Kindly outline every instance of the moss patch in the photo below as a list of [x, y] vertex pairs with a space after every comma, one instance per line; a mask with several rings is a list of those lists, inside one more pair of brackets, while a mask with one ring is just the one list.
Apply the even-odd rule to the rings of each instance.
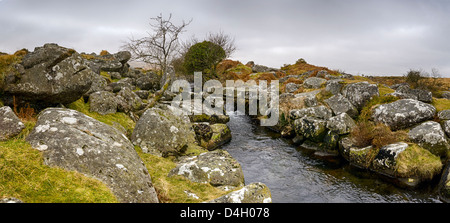
[[136, 123], [127, 115], [125, 113], [119, 112], [112, 114], [102, 115], [96, 112], [90, 112], [89, 109], [89, 102], [85, 103], [83, 98], [80, 98], [80, 99], [72, 103], [67, 106], [69, 109], [72, 109], [80, 112], [95, 119], [111, 126], [113, 126], [115, 122], [120, 124], [123, 128], [124, 127], [127, 132], [127, 136], [131, 136], [131, 135]]
[[440, 158], [434, 155], [427, 150], [422, 148], [415, 144], [410, 144], [408, 148], [403, 152], [399, 154], [397, 159], [396, 166], [396, 172], [399, 177], [406, 177], [415, 176], [423, 180], [431, 180], [433, 176], [440, 172], [442, 165]]
[[67, 171], [60, 168], [50, 167], [43, 164], [43, 160], [42, 153], [32, 148], [25, 140], [20, 139], [23, 135], [18, 138], [11, 139], [5, 142], [0, 142], [0, 198], [15, 197], [25, 202], [30, 203], [106, 203], [117, 202], [117, 199], [106, 185], [97, 180], [92, 179], [74, 171]]
[[[229, 193], [231, 191], [224, 191], [210, 185], [211, 184], [196, 183], [192, 182], [181, 176], [168, 177], [169, 171], [176, 167], [176, 164], [169, 158], [164, 158], [142, 152], [140, 148], [135, 146], [137, 152], [144, 162], [152, 178], [152, 181], [161, 203], [194, 203], [208, 201]], [[192, 193], [198, 196], [198, 199], [188, 196], [185, 191]]]
[[449, 99], [439, 98], [441, 99], [436, 98], [433, 98], [432, 104], [436, 109], [438, 112], [444, 110], [450, 109], [450, 101]]

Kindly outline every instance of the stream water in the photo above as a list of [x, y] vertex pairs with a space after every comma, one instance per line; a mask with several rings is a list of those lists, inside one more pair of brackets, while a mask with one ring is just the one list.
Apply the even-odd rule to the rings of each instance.
[[318, 202], [329, 203], [360, 202], [368, 203], [383, 202], [440, 202], [436, 190], [436, 186], [430, 186], [412, 190], [398, 188], [380, 178], [378, 175], [366, 171], [358, 170], [342, 160], [328, 161], [330, 160], [319, 159], [307, 151], [291, 144], [288, 140], [282, 138], [277, 134], [257, 125], [248, 116], [232, 113], [228, 124], [232, 133], [232, 140], [222, 148], [227, 151], [241, 164], [244, 173], [246, 185], [255, 182], [261, 182], [267, 185], [271, 191], [273, 203], [314, 203]]

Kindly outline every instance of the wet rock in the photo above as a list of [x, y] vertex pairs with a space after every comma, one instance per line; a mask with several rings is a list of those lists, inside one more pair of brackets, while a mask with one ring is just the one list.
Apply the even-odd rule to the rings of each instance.
[[225, 124], [214, 124], [210, 125], [209, 123], [194, 123], [193, 128], [196, 134], [196, 138], [199, 143], [199, 145], [208, 150], [211, 151], [226, 143], [230, 141], [232, 136], [229, 127]]
[[43, 152], [44, 164], [51, 166], [57, 166], [69, 170], [77, 171], [86, 175], [100, 180], [106, 184], [113, 192], [120, 202], [159, 202], [152, 184], [151, 178], [144, 164], [139, 157], [130, 141], [119, 131], [113, 127], [105, 124], [74, 110], [57, 108], [50, 108], [41, 112], [35, 127], [26, 139], [34, 148]]
[[203, 153], [197, 156], [186, 158], [177, 164], [176, 168], [172, 169], [168, 176], [181, 175], [187, 178], [188, 180], [199, 183], [208, 183], [217, 187], [239, 187], [244, 185], [244, 176], [240, 164], [227, 152], [223, 150], [215, 150], [215, 151]]
[[382, 147], [374, 159], [372, 164], [372, 168], [376, 171], [385, 174], [389, 176], [395, 176], [397, 161], [396, 159], [398, 155], [404, 151], [405, 151], [408, 146], [409, 145], [403, 142], [399, 142]]
[[370, 152], [373, 150], [373, 146], [361, 147], [363, 148], [355, 146], [351, 138], [349, 137], [344, 137], [346, 138], [342, 138], [339, 142], [339, 150], [341, 155], [352, 165], [362, 169], [368, 169], [371, 164], [369, 157]]
[[328, 119], [326, 127], [331, 130], [331, 131], [340, 135], [346, 134], [350, 133], [351, 129], [356, 126], [356, 124], [354, 120], [346, 113], [341, 113], [340, 115], [332, 117]]
[[326, 107], [324, 106], [320, 106], [316, 107], [312, 107], [301, 109], [294, 109], [290, 111], [290, 118], [291, 120], [295, 120], [306, 116], [313, 117], [326, 120], [330, 118], [332, 115], [332, 111]]
[[82, 97], [91, 87], [92, 82], [92, 78], [94, 74], [88, 67], [85, 60], [74, 50], [62, 47], [55, 44], [45, 44], [44, 46], [35, 48], [35, 51], [28, 54], [23, 58], [22, 64], [26, 68], [24, 73], [15, 78], [14, 82], [6, 83], [4, 90], [5, 94], [18, 97], [24, 100], [38, 104], [67, 104], [75, 101]]
[[339, 115], [343, 113], [347, 113], [350, 117], [356, 118], [357, 117], [359, 113], [355, 106], [346, 98], [341, 95], [342, 94], [337, 94], [323, 101], [332, 109], [332, 110], [335, 115]]
[[445, 157], [450, 149], [450, 146], [447, 140], [444, 132], [440, 124], [436, 122], [432, 121], [428, 121], [423, 123], [409, 131], [408, 135], [411, 140], [419, 145], [424, 148], [428, 150], [435, 155], [441, 157]]
[[17, 135], [26, 127], [16, 115], [11, 108], [7, 106], [4, 106], [0, 108], [0, 141], [8, 140], [8, 139]]
[[397, 130], [410, 127], [424, 121], [432, 119], [436, 113], [436, 109], [431, 105], [416, 100], [410, 99], [402, 99], [391, 103], [380, 105], [374, 109], [372, 117], [375, 122], [380, 122], [388, 126], [393, 130]]
[[360, 111], [370, 99], [374, 96], [379, 96], [379, 90], [376, 84], [370, 84], [367, 82], [359, 82], [357, 83], [349, 84], [344, 87], [342, 91], [342, 95], [345, 97]]
[[207, 202], [208, 203], [272, 203], [271, 193], [269, 189], [265, 184], [261, 183], [253, 183], [246, 186], [239, 190], [235, 191], [223, 196]]
[[316, 142], [320, 142], [322, 140], [326, 133], [326, 121], [321, 119], [316, 118], [307, 116], [301, 118], [294, 121], [294, 127], [297, 134], [300, 135], [304, 136], [306, 138]]
[[310, 88], [317, 89], [322, 87], [327, 81], [326, 79], [314, 77], [310, 77], [305, 80], [303, 84], [305, 88]]
[[168, 156], [178, 156], [185, 150], [188, 144], [195, 143], [195, 133], [187, 116], [175, 116], [169, 109], [165, 110], [157, 108], [152, 108], [145, 111], [144, 113], [137, 122], [131, 137], [133, 144], [140, 146], [145, 153], [149, 153], [165, 157]]
[[96, 112], [102, 115], [113, 114], [117, 112], [117, 108], [118, 104], [115, 94], [110, 92], [104, 91], [100, 91], [98, 92], [92, 93], [89, 97], [90, 112]]

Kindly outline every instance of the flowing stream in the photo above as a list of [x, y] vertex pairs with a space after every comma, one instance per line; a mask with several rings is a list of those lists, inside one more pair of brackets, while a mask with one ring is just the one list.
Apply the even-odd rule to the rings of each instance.
[[436, 186], [423, 187], [415, 190], [401, 189], [383, 180], [377, 175], [366, 171], [358, 170], [342, 160], [326, 160], [315, 157], [309, 152], [291, 144], [288, 140], [282, 138], [277, 134], [257, 125], [248, 116], [232, 113], [228, 124], [232, 133], [232, 140], [221, 148], [227, 151], [241, 164], [244, 173], [246, 185], [255, 182], [261, 182], [267, 185], [271, 191], [273, 203], [286, 203], [323, 202], [327, 203], [334, 202], [363, 202], [367, 203], [382, 202], [440, 202], [436, 190]]

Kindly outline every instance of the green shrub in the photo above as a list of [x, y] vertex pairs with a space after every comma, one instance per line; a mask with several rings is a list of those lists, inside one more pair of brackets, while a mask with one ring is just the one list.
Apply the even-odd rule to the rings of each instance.
[[210, 74], [210, 76], [215, 75], [215, 71], [217, 64], [225, 58], [226, 54], [222, 47], [218, 45], [208, 41], [203, 41], [192, 46], [188, 51], [185, 56], [185, 61], [184, 59], [183, 65], [187, 73], [192, 74], [195, 72], [202, 72], [206, 74]]

